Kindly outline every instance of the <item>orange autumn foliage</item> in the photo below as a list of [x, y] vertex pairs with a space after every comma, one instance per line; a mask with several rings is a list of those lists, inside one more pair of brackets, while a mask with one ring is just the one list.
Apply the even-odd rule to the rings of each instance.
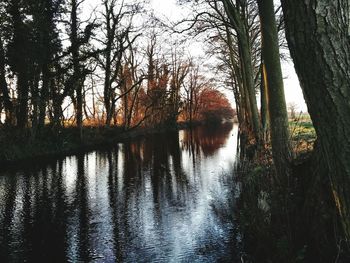
[[199, 112], [200, 117], [202, 121], [221, 121], [225, 119], [232, 119], [234, 115], [234, 111], [229, 101], [225, 95], [221, 92], [215, 89], [211, 88], [206, 88], [201, 91], [199, 98], [200, 103]]

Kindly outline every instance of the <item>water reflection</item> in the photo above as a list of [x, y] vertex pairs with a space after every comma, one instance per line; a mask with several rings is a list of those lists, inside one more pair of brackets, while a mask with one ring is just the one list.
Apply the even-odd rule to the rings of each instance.
[[232, 123], [226, 123], [219, 126], [206, 126], [202, 127], [192, 130], [190, 130], [180, 133], [181, 138], [182, 142], [182, 150], [190, 151], [193, 156], [198, 155], [210, 156], [216, 153], [218, 149], [226, 144], [229, 135], [232, 130]]
[[220, 177], [225, 173], [230, 173], [233, 165], [236, 146], [236, 129], [232, 129], [232, 125], [226, 125], [216, 129], [200, 127], [194, 130], [160, 134], [126, 143], [120, 144], [110, 150], [94, 152], [65, 158], [38, 168], [34, 168], [25, 172], [5, 172], [0, 178], [0, 248], [1, 262], [15, 262], [19, 261], [40, 262], [164, 262], [234, 262], [235, 256], [232, 240], [234, 226], [221, 222], [214, 216], [209, 204], [218, 193], [223, 193], [227, 190]]

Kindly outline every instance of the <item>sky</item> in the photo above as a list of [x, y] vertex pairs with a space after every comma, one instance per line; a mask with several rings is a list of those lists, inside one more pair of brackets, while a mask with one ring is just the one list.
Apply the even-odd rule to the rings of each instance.
[[[284, 81], [285, 94], [287, 103], [296, 103], [298, 106], [298, 111], [306, 112], [307, 108], [305, 103], [300, 85], [294, 67], [293, 63], [290, 59], [289, 61], [282, 61], [282, 69]], [[176, 5], [176, 0], [151, 0], [151, 4], [154, 9], [156, 14], [162, 18], [168, 19], [171, 21], [175, 21], [184, 16], [184, 14], [188, 13], [187, 10]], [[192, 51], [197, 54], [203, 53], [205, 50], [198, 50], [205, 47], [198, 44], [192, 46]], [[227, 94], [230, 100], [234, 100], [231, 94]]]
[[[307, 109], [299, 83], [297, 76], [294, 69], [293, 63], [290, 59], [289, 61], [282, 61], [282, 69], [284, 81], [285, 94], [287, 103], [297, 103], [297, 110], [300, 111], [306, 112]], [[185, 6], [180, 6], [176, 4], [176, 0], [149, 0], [152, 8], [157, 17], [165, 21], [177, 21], [186, 16], [190, 14], [190, 9]], [[205, 55], [205, 49], [204, 45], [199, 42], [193, 42], [189, 48], [189, 53], [194, 57], [201, 55]], [[99, 1], [93, 0], [86, 0], [85, 7], [91, 10], [99, 4]], [[234, 99], [232, 92], [225, 92], [226, 95], [232, 103]], [[87, 15], [91, 12], [83, 12]]]

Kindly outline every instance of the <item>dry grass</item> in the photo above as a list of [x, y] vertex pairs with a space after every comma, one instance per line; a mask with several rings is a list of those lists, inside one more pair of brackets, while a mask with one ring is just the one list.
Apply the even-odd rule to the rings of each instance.
[[317, 138], [317, 136], [311, 120], [309, 116], [304, 114], [305, 115], [300, 115], [298, 118], [290, 120], [289, 123], [291, 138], [292, 145], [294, 153], [298, 156], [309, 152], [313, 150], [314, 144]]

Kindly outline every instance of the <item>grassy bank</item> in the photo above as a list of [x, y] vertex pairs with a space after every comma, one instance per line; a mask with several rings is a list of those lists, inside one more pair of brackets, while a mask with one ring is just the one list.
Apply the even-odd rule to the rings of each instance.
[[298, 156], [299, 156], [303, 154], [311, 152], [313, 149], [314, 143], [316, 140], [316, 133], [311, 121], [310, 118], [305, 117], [300, 119], [294, 120], [290, 120], [289, 123], [293, 152]]

